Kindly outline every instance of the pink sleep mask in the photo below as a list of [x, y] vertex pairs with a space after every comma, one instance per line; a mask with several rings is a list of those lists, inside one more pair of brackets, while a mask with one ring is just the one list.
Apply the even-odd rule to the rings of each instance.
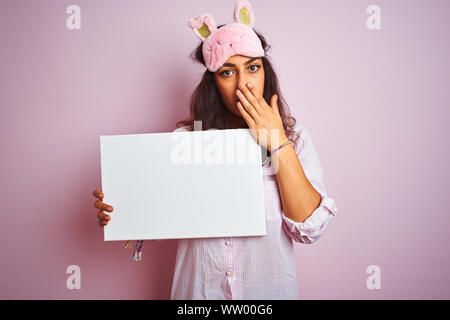
[[214, 18], [210, 14], [206, 13], [188, 21], [188, 25], [194, 32], [197, 37], [203, 41], [202, 50], [207, 69], [212, 72], [217, 71], [227, 60], [230, 57], [237, 54], [252, 57], [260, 57], [265, 55], [265, 53], [260, 40], [252, 28], [255, 22], [255, 16], [252, 6], [248, 0], [238, 0], [234, 10], [234, 22], [227, 24], [220, 28], [217, 28]]

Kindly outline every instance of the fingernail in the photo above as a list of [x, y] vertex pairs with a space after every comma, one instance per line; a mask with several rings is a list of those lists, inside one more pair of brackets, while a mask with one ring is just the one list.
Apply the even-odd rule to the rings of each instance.
[[254, 86], [250, 83], [248, 83], [248, 87], [251, 88]]

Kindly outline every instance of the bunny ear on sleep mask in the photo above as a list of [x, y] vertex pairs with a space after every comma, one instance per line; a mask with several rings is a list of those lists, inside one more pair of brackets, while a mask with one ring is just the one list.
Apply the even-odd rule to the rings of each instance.
[[216, 31], [217, 29], [214, 18], [209, 14], [205, 13], [195, 18], [188, 21], [188, 26], [193, 30], [195, 34], [200, 40], [205, 41], [207, 37]]
[[236, 5], [234, 12], [234, 21], [237, 23], [241, 23], [250, 27], [251, 28], [253, 28], [255, 24], [255, 16], [254, 11], [252, 6], [248, 0], [239, 0]]

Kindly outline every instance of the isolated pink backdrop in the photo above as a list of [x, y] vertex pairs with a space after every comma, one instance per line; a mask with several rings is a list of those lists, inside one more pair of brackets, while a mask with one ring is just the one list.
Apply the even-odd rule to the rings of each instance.
[[[142, 263], [132, 263], [130, 250], [124, 249], [121, 242], [103, 242], [103, 233], [97, 224], [92, 191], [101, 187], [99, 135], [165, 132], [175, 130], [175, 122], [188, 116], [188, 100], [205, 68], [190, 61], [189, 55], [199, 42], [187, 25], [187, 20], [205, 12], [212, 13], [218, 24], [231, 22], [235, 1], [136, 1], [87, 0], [63, 1], [7, 1], [0, 3], [0, 120], [1, 146], [0, 213], [0, 299], [169, 299], [176, 251], [176, 240], [145, 244]], [[262, 32], [272, 47], [270, 54], [280, 79], [281, 88], [297, 121], [309, 130], [324, 168], [327, 191], [336, 201], [339, 212], [322, 238], [312, 245], [295, 244], [300, 299], [450, 299], [450, 282], [448, 181], [449, 177], [449, 59], [450, 1], [332, 1], [254, 1], [256, 30]], [[81, 6], [81, 30], [66, 29], [66, 8], [73, 4]], [[366, 8], [373, 3], [381, 8], [381, 30], [368, 30]], [[81, 290], [68, 290], [66, 268], [73, 264], [81, 267]], [[369, 290], [366, 284], [370, 264], [381, 268], [381, 289]]]

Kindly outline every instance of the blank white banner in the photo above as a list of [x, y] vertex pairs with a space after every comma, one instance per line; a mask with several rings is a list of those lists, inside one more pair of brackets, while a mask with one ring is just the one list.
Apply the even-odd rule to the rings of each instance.
[[100, 136], [101, 169], [102, 189], [105, 196], [104, 202], [114, 207], [109, 223], [104, 228], [104, 241], [129, 240], [226, 237], [241, 236], [266, 236], [265, 222], [263, 178], [261, 147], [251, 135], [249, 129], [229, 129], [221, 130], [214, 129], [205, 131], [180, 132]]

